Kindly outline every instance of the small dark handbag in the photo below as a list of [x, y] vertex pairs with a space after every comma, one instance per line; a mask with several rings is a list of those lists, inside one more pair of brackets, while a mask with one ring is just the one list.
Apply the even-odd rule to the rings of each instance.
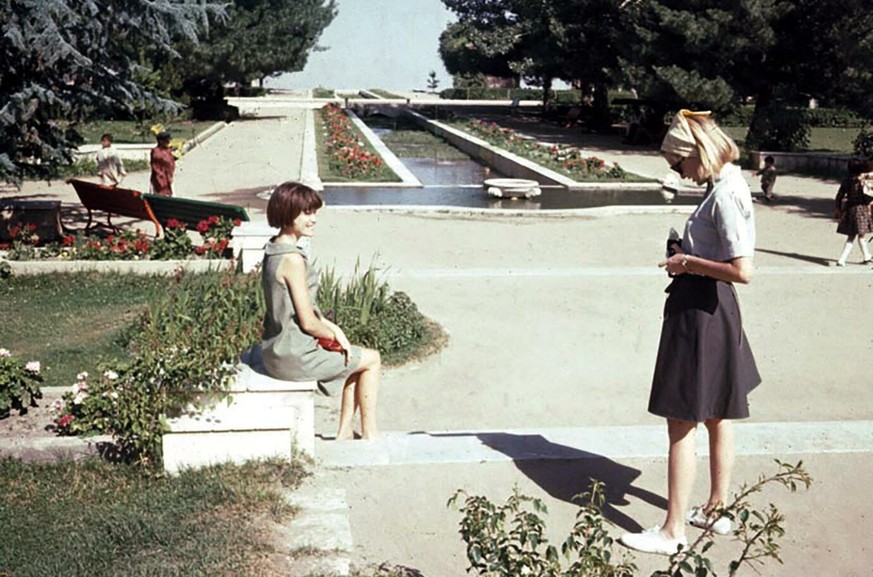
[[343, 353], [344, 351], [343, 347], [337, 340], [324, 338], [317, 338], [317, 344], [322, 348], [328, 351], [334, 352], [338, 352]]

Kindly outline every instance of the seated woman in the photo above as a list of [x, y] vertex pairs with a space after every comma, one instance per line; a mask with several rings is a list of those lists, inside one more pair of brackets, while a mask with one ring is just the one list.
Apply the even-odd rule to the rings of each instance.
[[354, 439], [353, 421], [356, 411], [360, 411], [362, 439], [373, 439], [377, 434], [376, 405], [381, 376], [381, 357], [378, 351], [351, 345], [341, 329], [322, 315], [315, 302], [319, 279], [317, 272], [310, 266], [306, 253], [297, 246], [300, 239], [313, 236], [316, 223], [316, 212], [324, 204], [317, 191], [297, 182], [285, 182], [275, 189], [268, 203], [267, 216], [269, 225], [280, 229], [280, 233], [266, 244], [262, 273], [262, 279], [266, 303], [262, 348], [263, 360], [267, 373], [274, 378], [293, 381], [317, 380], [321, 388], [342, 387], [340, 420], [336, 440]]

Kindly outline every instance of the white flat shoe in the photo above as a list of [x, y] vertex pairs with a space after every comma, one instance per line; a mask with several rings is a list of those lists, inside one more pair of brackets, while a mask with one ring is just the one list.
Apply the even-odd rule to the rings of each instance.
[[716, 519], [709, 517], [704, 511], [704, 507], [693, 507], [688, 513], [686, 517], [687, 522], [691, 525], [698, 528], [705, 529], [710, 528], [713, 533], [720, 535], [727, 535], [731, 534], [733, 529], [731, 520], [727, 516], [722, 516]]
[[664, 555], [671, 555], [676, 553], [681, 548], [687, 548], [687, 539], [684, 537], [673, 539], [668, 538], [663, 534], [659, 525], [657, 525], [650, 529], [639, 533], [627, 533], [622, 535], [619, 539], [620, 543], [629, 548], [640, 552]]

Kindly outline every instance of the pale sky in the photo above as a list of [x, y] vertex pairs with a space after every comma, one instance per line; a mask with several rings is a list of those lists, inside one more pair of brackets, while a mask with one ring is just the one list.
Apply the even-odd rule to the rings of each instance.
[[446, 72], [438, 53], [439, 35], [454, 18], [440, 0], [337, 0], [338, 14], [321, 36], [319, 45], [330, 48], [326, 51], [311, 53], [304, 71], [265, 80], [265, 86], [285, 88], [309, 88], [358, 89], [379, 88], [402, 91], [427, 88], [428, 75], [431, 70], [436, 71], [440, 90], [452, 86], [451, 78]]

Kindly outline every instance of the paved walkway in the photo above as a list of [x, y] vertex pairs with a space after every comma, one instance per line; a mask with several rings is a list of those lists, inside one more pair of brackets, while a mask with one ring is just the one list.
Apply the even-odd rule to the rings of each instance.
[[[407, 292], [423, 312], [440, 323], [451, 336], [447, 348], [423, 362], [385, 371], [380, 404], [381, 442], [331, 443], [338, 410], [334, 399], [320, 399], [317, 416], [319, 465], [305, 490], [334, 496], [330, 506], [311, 505], [322, 529], [339, 535], [335, 550], [354, 565], [387, 561], [436, 577], [464, 575], [467, 564], [457, 528], [460, 515], [444, 505], [457, 488], [502, 501], [514, 487], [545, 500], [549, 508], [549, 538], [559, 544], [575, 522], [572, 496], [586, 488], [590, 476], [608, 483], [607, 516], [618, 525], [614, 534], [661, 522], [665, 505], [666, 437], [662, 423], [644, 411], [660, 325], [666, 279], [657, 267], [669, 227], [681, 228], [688, 208], [663, 210], [578, 210], [560, 215], [493, 216], [470, 210], [434, 212], [387, 212], [329, 208], [321, 213], [313, 248], [319, 263], [345, 273], [375, 258], [393, 289]], [[873, 396], [868, 369], [871, 350], [867, 317], [873, 274], [867, 266], [830, 267], [842, 243], [829, 216], [836, 183], [782, 175], [777, 182], [778, 204], [758, 206], [757, 272], [753, 284], [739, 288], [746, 328], [765, 381], [752, 397], [752, 419], [737, 427], [739, 455], [735, 477], [738, 485], [775, 470], [773, 459], [802, 460], [817, 482], [810, 491], [796, 494], [768, 489], [759, 504], [773, 501], [785, 514], [784, 565], [767, 564], [764, 575], [868, 575], [871, 552], [866, 538], [855, 533], [869, 522], [867, 481], [873, 473]], [[259, 111], [272, 117], [235, 123], [180, 161], [178, 194], [241, 203], [263, 187], [296, 175], [300, 110], [276, 100]], [[665, 168], [654, 150], [620, 148], [617, 141], [520, 119], [527, 133], [574, 142], [637, 173], [661, 177]], [[712, 556], [722, 570], [737, 544], [721, 539]], [[704, 500], [707, 486], [705, 461], [701, 460], [693, 500]], [[662, 559], [639, 556], [640, 576], [663, 567]]]

